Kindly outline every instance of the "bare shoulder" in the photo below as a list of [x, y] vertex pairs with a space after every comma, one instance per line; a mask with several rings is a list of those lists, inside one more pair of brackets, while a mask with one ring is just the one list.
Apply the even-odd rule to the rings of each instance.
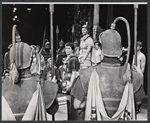
[[145, 55], [141, 52], [139, 55], [140, 58], [144, 60], [146, 59]]

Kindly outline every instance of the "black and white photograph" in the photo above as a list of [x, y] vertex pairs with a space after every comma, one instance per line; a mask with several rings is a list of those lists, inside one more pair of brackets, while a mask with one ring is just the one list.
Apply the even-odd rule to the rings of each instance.
[[1, 67], [1, 121], [148, 121], [148, 71], [148, 56], [147, 52], [148, 40], [148, 12], [148, 2], [61, 2], [2, 2], [2, 38]]

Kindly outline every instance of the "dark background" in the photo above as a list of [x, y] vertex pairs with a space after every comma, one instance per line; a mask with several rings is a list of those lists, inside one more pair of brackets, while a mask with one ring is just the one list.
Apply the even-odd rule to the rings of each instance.
[[[3, 4], [2, 7], [2, 53], [4, 57], [5, 52], [9, 50], [7, 48], [12, 42], [12, 26], [17, 23], [22, 40], [30, 45], [33, 44], [42, 46], [43, 40], [44, 30], [46, 26], [46, 38], [50, 40], [50, 22], [49, 5], [38, 5], [40, 4], [35, 5], [35, 4], [31, 5], [21, 4], [23, 5], [16, 4], [15, 6], [17, 9], [16, 14], [19, 20], [18, 22], [14, 22], [13, 19], [14, 16], [13, 11], [14, 6], [11, 4], [12, 5], [7, 4]], [[59, 42], [62, 38], [65, 43], [72, 40], [68, 40], [67, 26], [69, 26], [73, 24], [74, 23], [74, 19], [69, 17], [67, 13], [73, 5], [69, 4], [56, 4], [54, 7], [53, 21], [54, 35], [54, 55], [55, 57], [55, 52], [57, 48], [56, 33], [56, 27], [58, 24], [59, 32], [58, 38]], [[131, 37], [131, 49], [129, 62], [131, 63], [132, 62], [132, 58], [134, 51], [134, 9], [133, 5], [117, 4], [119, 5], [113, 5], [113, 21], [116, 17], [121, 16], [127, 19], [129, 23], [130, 27]], [[147, 5], [139, 5], [138, 11], [138, 15], [137, 36], [137, 40], [141, 41], [143, 43], [143, 47], [142, 51], [146, 56], [147, 59]], [[118, 21], [117, 24], [116, 29], [120, 34], [122, 38], [122, 45], [127, 48], [127, 36], [125, 23], [122, 21]], [[99, 26], [104, 29], [107, 29], [107, 6], [109, 5], [100, 5], [100, 13]], [[145, 90], [147, 93], [147, 63], [145, 67], [144, 80], [145, 80], [144, 85]], [[31, 12], [30, 12], [26, 9], [30, 7], [31, 8]]]

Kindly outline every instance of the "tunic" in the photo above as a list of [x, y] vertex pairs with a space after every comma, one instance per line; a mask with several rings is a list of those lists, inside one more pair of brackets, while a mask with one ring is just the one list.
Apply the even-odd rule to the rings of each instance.
[[78, 71], [80, 68], [80, 64], [77, 57], [74, 55], [73, 55], [69, 57], [64, 66], [63, 65], [59, 67], [61, 68], [59, 68], [60, 72], [62, 81], [70, 81], [71, 77], [72, 71]]
[[85, 36], [81, 38], [80, 47], [79, 57], [79, 61], [82, 62], [86, 54], [88, 54], [87, 57], [86, 57], [84, 62], [79, 65], [81, 65], [81, 69], [82, 67], [86, 68], [90, 66], [91, 66], [91, 52], [92, 50], [91, 49], [94, 45], [94, 43], [92, 39], [89, 35], [85, 35]]

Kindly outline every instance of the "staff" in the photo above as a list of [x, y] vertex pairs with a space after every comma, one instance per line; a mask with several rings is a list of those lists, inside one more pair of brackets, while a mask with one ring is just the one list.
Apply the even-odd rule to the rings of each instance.
[[53, 19], [54, 5], [52, 4], [49, 5], [50, 17], [50, 27], [51, 35], [50, 33], [51, 45], [51, 64], [52, 66], [51, 65], [52, 71], [52, 78], [54, 75], [54, 64], [53, 51]]
[[39, 53], [40, 54], [41, 54], [43, 49], [44, 49], [45, 44], [45, 40], [46, 30], [46, 26], [45, 26], [43, 38], [43, 42], [42, 47]]
[[[50, 33], [51, 45], [51, 65], [52, 77], [53, 79], [54, 73], [54, 64], [53, 51], [53, 19], [54, 5], [52, 4], [49, 5], [50, 17], [50, 27], [51, 35]], [[55, 116], [53, 114], [52, 116], [52, 120], [54, 121], [55, 120]]]
[[138, 4], [134, 4], [134, 51], [135, 57], [134, 61], [136, 62], [134, 62], [137, 67], [137, 14]]

